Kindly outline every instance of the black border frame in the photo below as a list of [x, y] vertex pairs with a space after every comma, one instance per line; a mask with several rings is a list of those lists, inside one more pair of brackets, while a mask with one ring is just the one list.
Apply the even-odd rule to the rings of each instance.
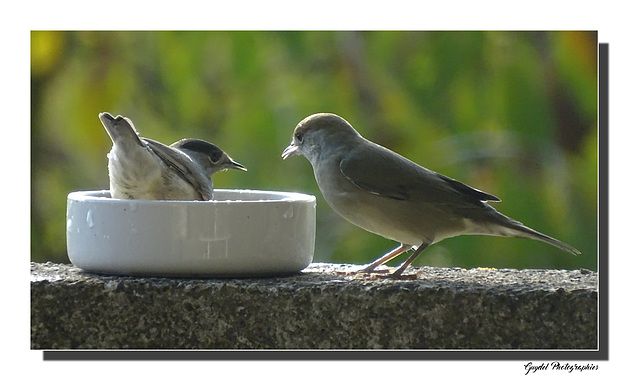
[[94, 350], [43, 350], [43, 360], [51, 361], [62, 360], [582, 360], [609, 360], [609, 217], [609, 81], [609, 43], [598, 43], [598, 102], [599, 108], [598, 131], [598, 203], [599, 207], [598, 262], [599, 285], [598, 292], [598, 350], [592, 350], [174, 350], [136, 350], [132, 351], [120, 350], [106, 351]]

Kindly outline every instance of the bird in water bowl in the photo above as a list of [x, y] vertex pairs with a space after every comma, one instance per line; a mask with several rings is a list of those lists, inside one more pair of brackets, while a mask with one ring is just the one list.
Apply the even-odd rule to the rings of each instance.
[[129, 118], [118, 115], [114, 117], [108, 113], [99, 113], [99, 118], [113, 143], [113, 147], [108, 155], [108, 163], [111, 197], [119, 199], [178, 200], [213, 200], [213, 184], [211, 176], [217, 172], [231, 169], [247, 171], [243, 165], [235, 161], [226, 153], [215, 145], [203, 140], [190, 138], [180, 140], [168, 146], [157, 141], [139, 136], [132, 122]]

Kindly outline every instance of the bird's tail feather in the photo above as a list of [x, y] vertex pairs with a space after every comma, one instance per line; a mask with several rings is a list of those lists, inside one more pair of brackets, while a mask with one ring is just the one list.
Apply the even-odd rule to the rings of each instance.
[[578, 255], [582, 253], [572, 246], [547, 235], [530, 228], [521, 223], [506, 216], [494, 210], [500, 217], [500, 222], [496, 225], [492, 225], [494, 229], [492, 235], [505, 236], [533, 239], [544, 242], [574, 255]]
[[99, 118], [108, 134], [115, 145], [116, 142], [126, 140], [130, 143], [132, 142], [143, 147], [144, 145], [140, 139], [133, 123], [127, 118], [119, 115], [114, 118], [110, 113], [105, 112], [99, 114]]
[[468, 223], [473, 222], [468, 226], [470, 229], [469, 234], [479, 234], [497, 236], [513, 237], [533, 239], [544, 242], [574, 255], [582, 254], [579, 250], [567, 244], [547, 235], [530, 228], [519, 222], [502, 214], [489, 205], [484, 205], [492, 211], [487, 215], [487, 209], [483, 210], [481, 218], [471, 219]]
[[541, 241], [549, 244], [574, 255], [578, 255], [582, 253], [577, 249], [572, 246], [565, 243], [547, 235], [534, 230], [523, 225], [515, 231], [524, 234], [522, 235], [517, 235], [520, 237], [533, 239]]

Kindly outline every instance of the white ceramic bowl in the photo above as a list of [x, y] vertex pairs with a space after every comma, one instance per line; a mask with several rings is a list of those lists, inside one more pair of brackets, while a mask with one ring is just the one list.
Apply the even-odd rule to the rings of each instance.
[[315, 196], [295, 193], [245, 190], [214, 190], [214, 201], [172, 201], [111, 199], [108, 191], [87, 191], [69, 193], [67, 203], [67, 249], [70, 260], [76, 266], [90, 272], [125, 275], [192, 277], [243, 277], [285, 275], [299, 272], [312, 262], [315, 242]]

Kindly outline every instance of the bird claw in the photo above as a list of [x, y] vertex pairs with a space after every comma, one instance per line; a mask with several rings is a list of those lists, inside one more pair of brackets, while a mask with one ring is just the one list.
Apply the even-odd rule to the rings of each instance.
[[366, 273], [368, 274], [361, 273], [357, 275], [377, 279], [383, 279], [404, 280], [415, 280], [419, 277], [417, 273], [407, 274], [402, 274], [388, 273], [390, 272], [384, 273], [379, 273], [376, 272], [372, 273]]
[[339, 275], [360, 275], [364, 276], [379, 275], [384, 275], [389, 274], [391, 273], [390, 269], [386, 268], [378, 270], [370, 270], [367, 268], [363, 268], [365, 269], [361, 269], [352, 271], [336, 271], [335, 273]]
[[383, 270], [367, 271], [363, 270], [355, 271], [351, 271], [343, 273], [345, 275], [351, 275], [355, 277], [367, 278], [382, 279], [407, 280], [416, 280], [418, 277], [418, 273], [402, 274], [403, 273], [397, 274], [397, 271], [393, 272], [389, 269], [381, 269]]
[[416, 272], [417, 273], [401, 274], [397, 274], [396, 276], [396, 273], [391, 274], [390, 277], [397, 280], [416, 280], [418, 277], [418, 273]]
[[363, 269], [355, 272], [359, 273], [357, 274], [376, 275], [374, 274], [383, 275], [387, 275], [391, 273], [391, 271], [389, 268], [377, 269], [369, 270], [367, 267]]

